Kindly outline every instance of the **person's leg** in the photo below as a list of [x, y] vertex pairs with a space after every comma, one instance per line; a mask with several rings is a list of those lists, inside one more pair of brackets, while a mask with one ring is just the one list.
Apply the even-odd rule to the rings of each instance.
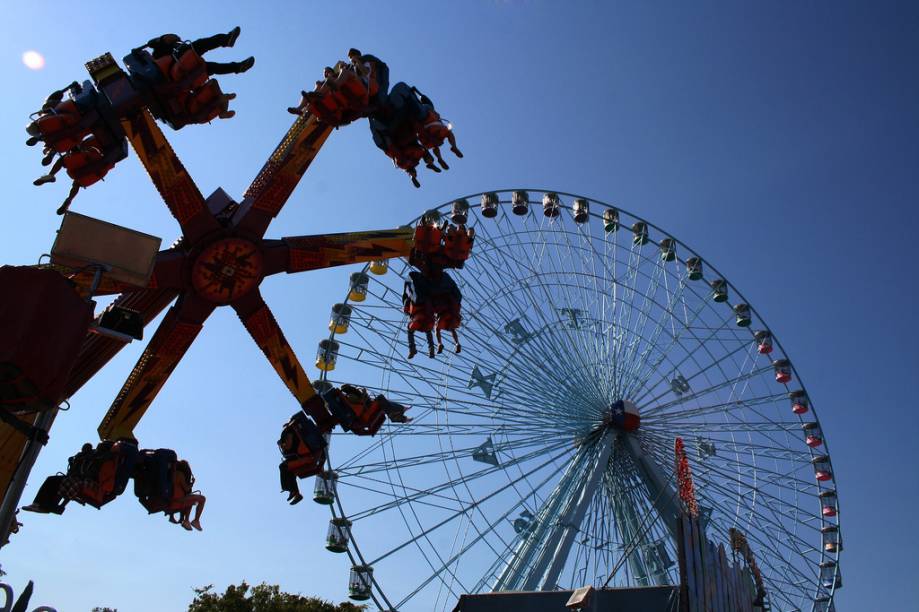
[[462, 152], [457, 148], [455, 136], [451, 129], [447, 134], [447, 139], [450, 145], [451, 150], [458, 158], [462, 158], [463, 156]]
[[67, 197], [62, 204], [56, 211], [58, 215], [63, 215], [69, 208], [73, 200], [77, 194], [81, 186], [75, 180], [72, 184], [70, 191]]
[[47, 174], [43, 175], [34, 181], [33, 180], [33, 185], [39, 186], [47, 183], [56, 182], [56, 173], [59, 172], [63, 165], [65, 157], [61, 156], [55, 162], [50, 169]]
[[417, 350], [415, 336], [415, 331], [409, 328], [408, 333], [408, 345], [409, 351], [408, 358], [411, 359], [417, 354]]
[[290, 470], [287, 465], [286, 461], [282, 461], [279, 466], [280, 480], [282, 491], [288, 492], [288, 502], [300, 493], [296, 477]]
[[437, 350], [437, 354], [442, 354], [444, 347], [441, 333], [441, 329], [438, 327], [436, 330]]
[[208, 37], [195, 40], [191, 44], [192, 48], [200, 55], [212, 50], [223, 47], [233, 47], [241, 31], [239, 25], [229, 32], [215, 35]]
[[444, 170], [449, 170], [449, 166], [442, 157], [439, 147], [432, 147], [432, 150], [438, 162]]
[[206, 499], [203, 495], [194, 494], [196, 495], [189, 496], [194, 499], [197, 505], [194, 518], [191, 522], [191, 526], [197, 530], [202, 532], [202, 527], [200, 523], [200, 518], [203, 512], [204, 507]]
[[456, 329], [450, 329], [451, 333], [455, 343], [455, 350], [456, 354], [461, 352], [461, 347], [460, 343]]
[[246, 72], [255, 64], [255, 58], [251, 56], [240, 62], [206, 62], [206, 68], [209, 75], [214, 75], [237, 74]]

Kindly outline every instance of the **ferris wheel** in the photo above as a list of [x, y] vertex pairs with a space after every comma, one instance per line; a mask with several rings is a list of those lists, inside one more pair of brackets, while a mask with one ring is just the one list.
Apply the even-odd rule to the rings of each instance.
[[571, 194], [516, 190], [470, 195], [425, 213], [426, 221], [444, 218], [475, 230], [475, 247], [464, 268], [453, 275], [463, 295], [459, 350], [449, 345], [431, 358], [424, 349], [409, 360], [401, 296], [411, 268], [405, 260], [378, 261], [351, 276], [347, 299], [332, 307], [331, 335], [319, 344], [320, 385], [353, 383], [410, 407], [411, 423], [387, 423], [372, 440], [333, 434], [327, 471], [317, 478], [314, 499], [332, 508], [326, 546], [350, 566], [349, 594], [385, 610], [450, 610], [460, 594], [499, 591], [679, 584], [675, 519], [679, 506], [673, 448], [680, 437], [691, 463], [699, 516], [709, 536], [727, 543], [730, 529], [742, 532], [755, 554], [771, 610], [829, 610], [841, 581], [837, 563], [841, 545], [834, 477], [827, 447], [812, 404], [790, 360], [766, 325], [735, 287], [690, 248], [651, 223], [603, 203]]

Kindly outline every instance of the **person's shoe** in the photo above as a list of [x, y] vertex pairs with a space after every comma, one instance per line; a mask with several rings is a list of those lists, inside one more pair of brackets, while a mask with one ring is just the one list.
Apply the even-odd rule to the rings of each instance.
[[48, 183], [56, 182], [56, 176], [48, 174], [44, 175], [33, 181], [33, 185], [38, 186]]
[[420, 183], [416, 177], [412, 175], [411, 179], [412, 183], [416, 188], [420, 188]]
[[301, 115], [302, 113], [300, 108], [298, 107], [288, 107], [287, 110], [290, 113], [296, 115]]
[[225, 111], [221, 111], [218, 115], [218, 118], [223, 119], [228, 119], [234, 117], [236, 113], [235, 112], [234, 110], [229, 110]]
[[28, 146], [34, 146], [41, 140], [41, 136], [33, 136], [29, 138], [28, 138], [26, 142], [27, 147]]
[[290, 491], [288, 495], [287, 501], [290, 502], [297, 494], [296, 492]]
[[201, 525], [200, 524], [199, 520], [195, 520], [190, 523], [193, 528], [199, 531], [203, 531], [203, 529]]
[[432, 161], [426, 163], [426, 167], [436, 173], [440, 173], [441, 172], [441, 168], [440, 168]]
[[233, 47], [240, 34], [241, 30], [240, 26], [237, 26], [227, 33], [228, 39], [226, 47]]
[[255, 60], [254, 56], [251, 56], [240, 62], [238, 62], [236, 72], [238, 74], [246, 72], [254, 66]]
[[453, 152], [455, 156], [459, 158], [463, 158], [463, 155], [461, 151], [456, 147], [451, 147], [451, 151]]
[[411, 349], [410, 349], [408, 354], [407, 357], [408, 359], [412, 359], [416, 354], [417, 356], [417, 350], [413, 348]]
[[56, 151], [52, 150], [44, 156], [41, 162], [41, 166], [47, 166], [51, 164], [56, 153]]
[[457, 353], [457, 354], [461, 352], [461, 347], [458, 343], [455, 348], [455, 353]]
[[230, 92], [232, 93], [227, 93], [222, 96], [228, 101], [231, 101], [237, 98], [237, 94], [235, 93]]
[[51, 513], [48, 509], [38, 504], [33, 503], [23, 507], [21, 509], [25, 511], [37, 513]]
[[449, 170], [450, 168], [450, 166], [442, 159], [440, 159], [439, 162], [443, 170]]
[[437, 354], [442, 354], [444, 349], [444, 345], [442, 344], [438, 344], [437, 347]]
[[186, 519], [182, 521], [181, 520], [181, 525], [185, 530], [189, 531], [193, 530], [191, 525], [187, 519]]
[[290, 502], [290, 505], [295, 505], [302, 501], [304, 499], [303, 498], [302, 494], [297, 493], [294, 497]]

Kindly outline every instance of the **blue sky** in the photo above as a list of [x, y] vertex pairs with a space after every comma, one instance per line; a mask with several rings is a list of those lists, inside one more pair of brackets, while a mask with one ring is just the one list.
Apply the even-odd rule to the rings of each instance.
[[[237, 91], [235, 119], [166, 134], [205, 194], [219, 186], [239, 196], [291, 122], [285, 110], [326, 66], [355, 45], [388, 61], [393, 79], [416, 84], [452, 122], [466, 157], [441, 176], [423, 172], [419, 191], [372, 144], [365, 122], [349, 126], [333, 134], [267, 236], [396, 227], [421, 211], [465, 193], [518, 186], [564, 190], [615, 203], [665, 228], [700, 252], [740, 288], [780, 338], [807, 385], [833, 453], [845, 540], [839, 610], [903, 610], [915, 604], [906, 592], [914, 571], [913, 510], [919, 506], [914, 445], [918, 335], [911, 311], [917, 299], [914, 247], [919, 225], [919, 10], [911, 3], [602, 3], [596, 2], [338, 3], [160, 3], [153, 5], [31, 2], [5, 6], [0, 43], [0, 146], [5, 190], [0, 229], [0, 262], [28, 265], [50, 248], [65, 184], [34, 188], [40, 153], [24, 146], [24, 124], [49, 91], [84, 76], [83, 62], [110, 49], [117, 58], [151, 36], [174, 30], [188, 39], [243, 26], [236, 48], [212, 54], [224, 59], [258, 58], [249, 74], [220, 78], [225, 91]], [[269, 580], [291, 590], [343, 599], [346, 570], [322, 553], [327, 512], [307, 502], [291, 510], [277, 493], [275, 440], [294, 403], [230, 310], [217, 311], [136, 432], [145, 447], [174, 447], [191, 462], [208, 502], [202, 534], [186, 534], [124, 496], [99, 512], [74, 506], [62, 517], [29, 516], [24, 530], [0, 555], [0, 562], [17, 588], [35, 578], [36, 602], [77, 610], [105, 604], [124, 610], [181, 610], [198, 584]], [[348, 269], [269, 279], [262, 290], [304, 363], [310, 360], [327, 323], [328, 307], [344, 293]], [[103, 182], [80, 194], [73, 209], [172, 240], [178, 231], [133, 154]], [[72, 399], [73, 409], [59, 418], [25, 496], [33, 494], [41, 476], [61, 469], [80, 443], [94, 438], [96, 426], [143, 347], [135, 342]], [[42, 71], [27, 71], [19, 57], [30, 48], [42, 52], [48, 63]]]

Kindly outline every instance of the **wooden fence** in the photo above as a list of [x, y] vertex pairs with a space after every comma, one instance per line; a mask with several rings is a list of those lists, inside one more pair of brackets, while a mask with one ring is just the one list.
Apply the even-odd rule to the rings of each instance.
[[755, 589], [751, 572], [741, 561], [733, 565], [727, 556], [723, 543], [716, 546], [708, 540], [698, 518], [683, 514], [678, 520], [679, 559], [681, 579], [681, 612], [761, 612], [761, 607], [754, 607]]

